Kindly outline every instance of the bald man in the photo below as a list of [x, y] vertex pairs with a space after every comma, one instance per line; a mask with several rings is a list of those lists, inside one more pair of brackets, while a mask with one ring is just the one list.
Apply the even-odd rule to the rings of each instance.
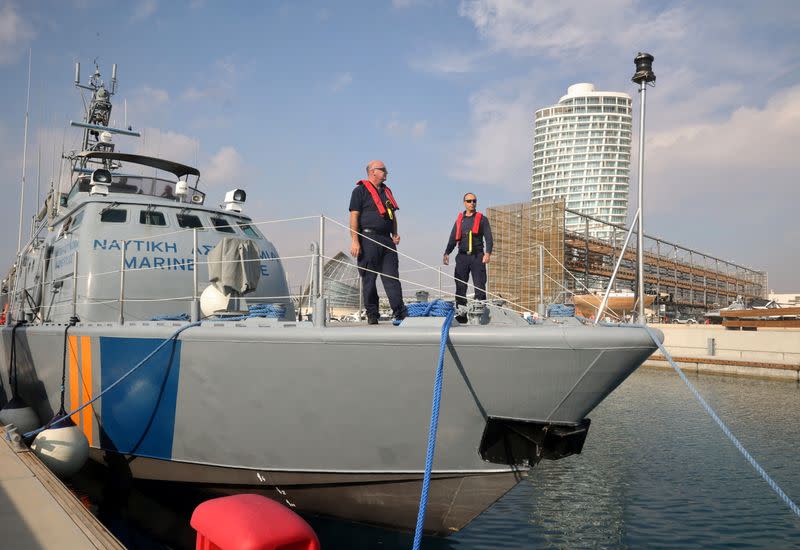
[[377, 289], [377, 275], [380, 275], [395, 318], [402, 321], [407, 315], [407, 311], [403, 301], [400, 281], [396, 246], [401, 241], [397, 229], [397, 215], [398, 205], [390, 189], [384, 183], [388, 176], [388, 170], [381, 160], [372, 160], [366, 167], [367, 179], [358, 181], [352, 192], [350, 203], [351, 255], [357, 260], [362, 281], [363, 298], [369, 324], [378, 324], [379, 308]]

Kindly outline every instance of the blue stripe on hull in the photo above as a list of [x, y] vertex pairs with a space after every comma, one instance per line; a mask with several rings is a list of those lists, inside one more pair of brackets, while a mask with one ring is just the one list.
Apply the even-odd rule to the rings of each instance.
[[[180, 362], [181, 342], [174, 341], [163, 348], [120, 384], [101, 398], [101, 444], [103, 448], [120, 452], [157, 458], [171, 459], [172, 453]], [[100, 337], [101, 373], [101, 386], [103, 391], [131, 369], [156, 348], [164, 340], [151, 339]]]

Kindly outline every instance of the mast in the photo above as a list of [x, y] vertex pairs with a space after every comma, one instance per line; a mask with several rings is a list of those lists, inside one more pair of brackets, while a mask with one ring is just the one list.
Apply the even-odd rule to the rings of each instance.
[[[98, 64], [95, 59], [95, 70], [89, 80], [88, 84], [80, 84], [80, 63], [75, 63], [75, 74], [74, 85], [78, 88], [91, 92], [91, 96], [85, 112], [83, 122], [70, 121], [70, 126], [84, 128], [81, 151], [114, 151], [115, 146], [111, 139], [110, 134], [118, 134], [136, 137], [140, 136], [140, 132], [134, 132], [130, 128], [126, 130], [109, 126], [112, 107], [111, 98], [116, 93], [117, 83], [117, 65], [113, 64], [110, 90], [102, 79]], [[73, 171], [87, 171], [88, 159], [81, 157], [73, 166]], [[111, 161], [98, 161], [107, 169], [112, 170], [119, 167]], [[71, 160], [76, 161], [76, 156], [70, 155]]]
[[29, 49], [28, 79], [27, 86], [26, 111], [25, 113], [24, 132], [23, 158], [22, 163], [22, 175], [20, 201], [19, 218], [18, 241], [17, 256], [19, 256], [21, 249], [22, 230], [24, 202], [24, 197], [26, 178], [26, 164], [27, 142], [29, 115], [30, 84], [31, 78], [31, 67], [32, 49]]

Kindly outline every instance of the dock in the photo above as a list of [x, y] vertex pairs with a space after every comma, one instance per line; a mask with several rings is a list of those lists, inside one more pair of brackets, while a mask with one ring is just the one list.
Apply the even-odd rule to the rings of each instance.
[[[706, 325], [656, 324], [652, 327], [662, 330], [665, 337], [664, 346], [681, 369], [699, 373], [774, 379], [796, 382], [800, 382], [800, 328], [771, 325], [762, 326], [756, 331], [727, 330], [722, 325]], [[651, 367], [672, 368], [660, 352], [656, 351], [643, 365]]]
[[16, 444], [7, 438], [5, 428], [0, 426], [0, 515], [0, 525], [3, 535], [3, 545], [9, 544], [18, 550], [30, 550], [78, 548], [85, 549], [121, 549], [125, 548], [59, 479], [49, 470], [29, 448]]

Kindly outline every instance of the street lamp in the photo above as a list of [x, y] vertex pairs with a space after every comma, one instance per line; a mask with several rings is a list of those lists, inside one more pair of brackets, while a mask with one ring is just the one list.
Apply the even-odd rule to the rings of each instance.
[[644, 311], [645, 302], [644, 285], [644, 260], [643, 187], [644, 148], [645, 110], [646, 84], [655, 85], [656, 75], [652, 70], [653, 56], [648, 53], [639, 52], [634, 60], [636, 71], [631, 80], [641, 86], [639, 90], [641, 100], [639, 140], [638, 169], [638, 224], [637, 247], [637, 278], [638, 322], [646, 323]]

